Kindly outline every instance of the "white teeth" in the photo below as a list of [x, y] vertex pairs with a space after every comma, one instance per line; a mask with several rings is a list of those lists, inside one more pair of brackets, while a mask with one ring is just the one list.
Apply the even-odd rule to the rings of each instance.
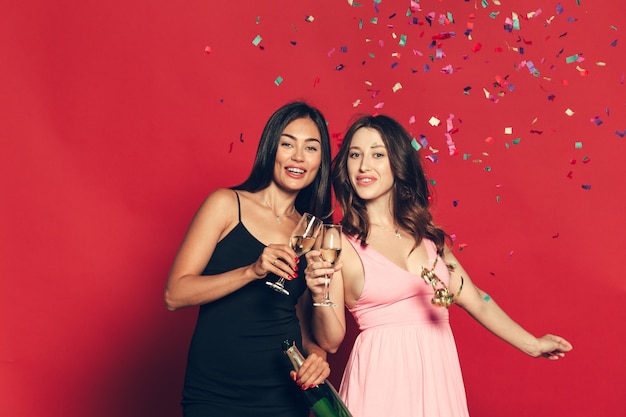
[[304, 174], [305, 171], [301, 169], [295, 168], [287, 168], [288, 171], [297, 174]]
[[364, 178], [360, 179], [360, 182], [367, 183], [373, 182], [372, 181], [372, 179], [370, 178]]

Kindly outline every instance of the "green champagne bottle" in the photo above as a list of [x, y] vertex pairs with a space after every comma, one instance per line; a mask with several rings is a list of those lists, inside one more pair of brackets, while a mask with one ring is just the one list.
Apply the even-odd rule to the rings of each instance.
[[[332, 384], [326, 380], [315, 387], [304, 390], [303, 391], [311, 411], [315, 417], [353, 417], [343, 402], [342, 402]], [[283, 351], [289, 358], [296, 373], [304, 361], [304, 357], [294, 343], [287, 340], [283, 342]]]

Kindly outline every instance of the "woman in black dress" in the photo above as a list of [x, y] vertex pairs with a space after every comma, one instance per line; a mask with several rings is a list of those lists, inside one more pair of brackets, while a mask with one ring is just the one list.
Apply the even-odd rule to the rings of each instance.
[[[231, 189], [217, 189], [208, 196], [195, 215], [173, 264], [165, 290], [166, 307], [171, 310], [199, 305], [199, 315], [189, 350], [182, 402], [185, 417], [215, 416], [307, 417], [309, 413], [301, 391], [324, 380], [330, 372], [325, 353], [312, 339], [309, 328], [310, 297], [302, 274], [305, 264], [288, 245], [290, 234], [304, 211], [323, 218], [330, 214], [330, 141], [325, 119], [319, 111], [303, 102], [292, 102], [278, 109], [269, 119], [262, 134], [251, 174], [244, 183]], [[291, 366], [281, 348], [285, 339], [295, 340], [309, 356], [297, 375], [290, 376]], [[289, 296], [273, 291], [264, 281], [276, 281], [281, 276], [286, 278]]]

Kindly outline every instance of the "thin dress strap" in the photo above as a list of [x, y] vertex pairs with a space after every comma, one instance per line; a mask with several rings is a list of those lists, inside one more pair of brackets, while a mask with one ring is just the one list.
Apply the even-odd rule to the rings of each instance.
[[232, 190], [235, 192], [237, 198], [238, 208], [238, 218], [240, 224], [241, 222], [241, 216], [240, 201], [239, 196], [236, 190]]

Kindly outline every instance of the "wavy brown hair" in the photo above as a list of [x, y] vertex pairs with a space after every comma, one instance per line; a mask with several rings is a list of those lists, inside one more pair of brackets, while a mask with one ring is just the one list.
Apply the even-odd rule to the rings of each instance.
[[367, 246], [366, 241], [370, 231], [370, 223], [364, 201], [355, 192], [347, 172], [347, 164], [351, 142], [354, 135], [359, 129], [366, 128], [373, 129], [379, 133], [388, 152], [392, 172], [395, 178], [392, 195], [393, 215], [397, 225], [414, 236], [416, 241], [415, 248], [426, 237], [436, 244], [438, 254], [442, 257], [448, 235], [434, 224], [429, 208], [431, 194], [425, 174], [417, 153], [411, 144], [412, 138], [403, 126], [393, 118], [385, 115], [367, 115], [357, 119], [348, 129], [332, 165], [332, 178], [335, 195], [343, 214], [342, 223], [345, 233], [359, 239], [362, 246]]

